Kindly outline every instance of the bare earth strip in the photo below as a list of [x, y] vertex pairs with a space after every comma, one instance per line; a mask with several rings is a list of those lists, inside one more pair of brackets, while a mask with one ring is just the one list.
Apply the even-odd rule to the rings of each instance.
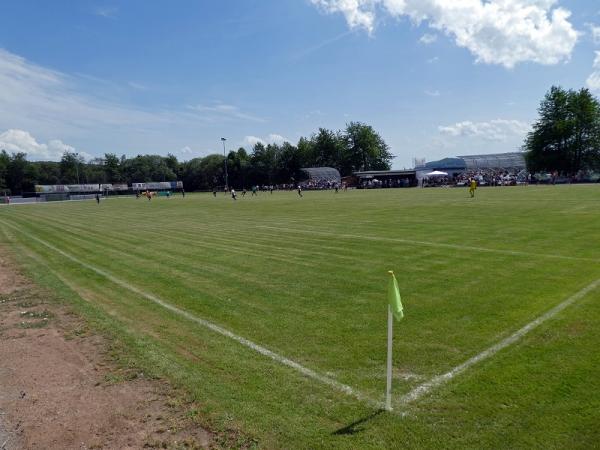
[[75, 316], [54, 302], [47, 302], [38, 289], [15, 272], [0, 246], [0, 450], [44, 448], [49, 449], [116, 448], [125, 449], [188, 446], [185, 448], [213, 448], [222, 440], [199, 426], [186, 415], [188, 407], [181, 405], [170, 387], [163, 382], [145, 379], [142, 374], [123, 374], [106, 355], [108, 346], [103, 338], [89, 333], [83, 323]]

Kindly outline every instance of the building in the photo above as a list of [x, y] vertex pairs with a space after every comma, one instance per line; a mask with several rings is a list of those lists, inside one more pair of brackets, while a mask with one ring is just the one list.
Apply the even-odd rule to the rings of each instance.
[[416, 170], [384, 170], [382, 171], [366, 171], [354, 172], [354, 176], [357, 180], [357, 187], [362, 188], [372, 188], [411, 187], [417, 185]]

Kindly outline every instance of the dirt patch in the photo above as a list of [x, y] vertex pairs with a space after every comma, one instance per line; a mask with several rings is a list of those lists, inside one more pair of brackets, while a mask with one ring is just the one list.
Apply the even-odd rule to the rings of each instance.
[[217, 437], [196, 424], [194, 405], [185, 403], [167, 383], [145, 378], [143, 374], [117, 368], [111, 360], [108, 343], [100, 336], [89, 333], [83, 321], [55, 302], [46, 302], [43, 293], [12, 269], [7, 258], [0, 258], [0, 450], [25, 449], [94, 449], [185, 448], [213, 448]]
[[4, 295], [9, 294], [17, 290], [26, 285], [25, 279], [12, 268], [11, 263], [6, 257], [0, 255], [0, 295]]

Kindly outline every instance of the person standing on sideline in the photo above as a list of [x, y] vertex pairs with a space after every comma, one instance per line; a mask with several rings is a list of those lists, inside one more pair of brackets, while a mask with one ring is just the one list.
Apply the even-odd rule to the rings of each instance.
[[469, 187], [469, 191], [471, 198], [474, 198], [475, 194], [475, 190], [477, 189], [477, 182], [475, 178], [471, 178], [470, 180]]
[[213, 187], [213, 195], [216, 199], [217, 193], [216, 187]]
[[303, 197], [302, 193], [302, 189], [300, 185], [298, 185], [297, 190], [299, 196], [302, 197]]
[[185, 192], [184, 188], [181, 189], [182, 197], [185, 198]]
[[97, 202], [97, 204], [100, 204], [100, 195], [97, 193], [96, 192], [95, 198]]

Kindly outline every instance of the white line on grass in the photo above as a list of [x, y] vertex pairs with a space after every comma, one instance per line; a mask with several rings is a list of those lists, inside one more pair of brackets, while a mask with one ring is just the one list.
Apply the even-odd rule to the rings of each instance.
[[532, 253], [521, 251], [511, 250], [493, 249], [482, 247], [424, 241], [414, 240], [399, 238], [392, 238], [376, 236], [355, 235], [351, 234], [326, 232], [313, 230], [283, 227], [276, 227], [264, 225], [257, 225], [256, 228], [260, 228], [301, 233], [351, 239], [360, 239], [373, 241], [405, 243], [406, 244], [445, 248], [457, 250], [463, 250], [521, 256], [571, 260], [577, 261], [600, 262], [600, 260], [592, 258], [575, 257], [560, 255]]
[[294, 369], [304, 375], [334, 388], [339, 391], [378, 408], [382, 407], [381, 403], [371, 399], [349, 386], [339, 382], [333, 378], [322, 375], [296, 362], [274, 352], [209, 321], [196, 316], [171, 304], [128, 283], [101, 269], [80, 260], [76, 257], [25, 231], [3, 221], [0, 221], [3, 224], [39, 243], [79, 265], [104, 277], [113, 283], [147, 299], [160, 306], [172, 312], [198, 324], [214, 332], [229, 338], [281, 364]]
[[415, 401], [422, 397], [441, 385], [449, 381], [472, 366], [482, 361], [491, 357], [503, 349], [515, 343], [528, 333], [536, 328], [543, 323], [557, 315], [566, 308], [582, 298], [600, 286], [600, 279], [597, 279], [556, 306], [523, 327], [508, 337], [504, 339], [444, 374], [435, 377], [429, 381], [418, 386], [401, 398], [400, 403], [405, 405]]

